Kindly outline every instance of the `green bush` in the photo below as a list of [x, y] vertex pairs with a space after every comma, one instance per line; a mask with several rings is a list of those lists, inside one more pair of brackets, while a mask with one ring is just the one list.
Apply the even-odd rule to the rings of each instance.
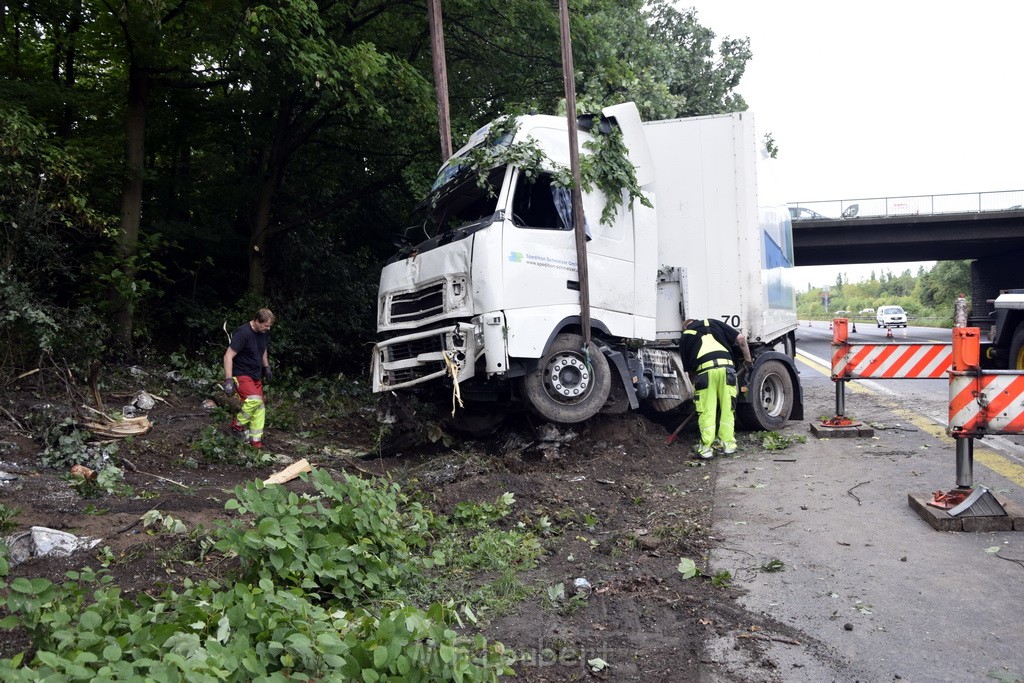
[[[466, 639], [445, 626], [449, 616], [439, 604], [426, 611], [402, 605], [387, 608], [376, 616], [364, 610], [334, 611], [310, 601], [300, 589], [281, 589], [265, 578], [255, 586], [239, 582], [226, 586], [210, 580], [197, 585], [187, 581], [181, 593], [169, 590], [158, 599], [141, 594], [136, 604], [122, 596], [109, 575], [85, 570], [69, 573], [70, 581], [58, 586], [45, 579], [14, 579], [5, 605], [12, 614], [0, 621], [0, 629], [21, 625], [30, 636], [36, 655], [26, 663], [21, 655], [0, 662], [0, 679], [12, 683], [32, 681], [230, 681], [347, 680], [466, 681], [493, 681], [510, 670], [501, 644], [489, 644], [481, 637]], [[0, 577], [6, 574], [6, 564], [0, 558]]]
[[426, 547], [430, 514], [418, 503], [410, 502], [397, 486], [365, 481], [345, 474], [343, 481], [336, 481], [324, 470], [316, 470], [309, 477], [317, 491], [316, 495], [302, 497], [280, 486], [265, 486], [259, 481], [235, 488], [235, 498], [227, 502], [226, 507], [247, 517], [220, 527], [217, 548], [224, 552], [235, 552], [240, 557], [244, 579], [253, 582], [268, 579], [281, 586], [299, 588], [323, 600], [337, 600], [346, 605], [359, 604], [393, 593], [402, 582], [433, 561], [414, 556], [414, 550]]

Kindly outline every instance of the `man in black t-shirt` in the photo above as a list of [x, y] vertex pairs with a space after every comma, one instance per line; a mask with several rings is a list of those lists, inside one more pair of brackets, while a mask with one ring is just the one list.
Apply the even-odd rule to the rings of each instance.
[[255, 448], [261, 448], [266, 416], [262, 383], [264, 379], [270, 380], [272, 374], [268, 354], [268, 333], [275, 321], [275, 315], [267, 308], [260, 308], [252, 319], [235, 330], [223, 358], [224, 373], [225, 377], [223, 389], [229, 396], [237, 392], [242, 401], [242, 408], [232, 421], [231, 428], [234, 433]]

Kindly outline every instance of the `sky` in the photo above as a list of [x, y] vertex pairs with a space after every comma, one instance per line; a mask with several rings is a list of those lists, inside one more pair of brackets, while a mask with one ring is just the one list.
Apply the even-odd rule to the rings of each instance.
[[[1020, 0], [981, 0], [972, 4], [915, 0], [862, 0], [856, 3], [788, 0], [681, 0], [679, 7], [695, 7], [699, 23], [714, 31], [717, 39], [749, 37], [753, 56], [737, 89], [752, 111], [759, 134], [771, 133], [779, 149], [773, 180], [782, 202], [794, 203], [885, 197], [1024, 190], [1024, 52], [1020, 47], [1024, 27], [1024, 3]], [[886, 269], [898, 274], [909, 267], [915, 275], [920, 263], [797, 267], [794, 282], [798, 289], [835, 283], [837, 271], [845, 273], [853, 283]]]

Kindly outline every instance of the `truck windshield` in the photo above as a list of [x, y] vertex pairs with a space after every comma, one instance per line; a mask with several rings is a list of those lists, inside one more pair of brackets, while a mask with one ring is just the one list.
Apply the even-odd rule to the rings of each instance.
[[506, 167], [499, 167], [489, 171], [483, 183], [477, 182], [481, 179], [478, 174], [471, 172], [459, 173], [435, 190], [417, 208], [415, 216], [415, 225], [421, 226], [426, 237], [431, 238], [456, 229], [486, 220], [490, 222], [496, 214], [498, 196], [506, 171]]

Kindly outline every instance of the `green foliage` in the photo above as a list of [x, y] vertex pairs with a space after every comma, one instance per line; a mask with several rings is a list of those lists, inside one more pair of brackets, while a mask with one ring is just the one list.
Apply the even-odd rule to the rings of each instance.
[[774, 573], [784, 571], [785, 567], [784, 562], [781, 560], [776, 558], [769, 561], [760, 567], [761, 571], [768, 573]]
[[699, 24], [696, 9], [681, 9], [666, 0], [645, 3], [631, 1], [590, 7], [586, 20], [577, 19], [573, 27], [574, 52], [578, 55], [577, 70], [586, 75], [578, 86], [581, 93], [578, 100], [585, 109], [595, 111], [592, 102], [636, 101], [644, 119], [661, 119], [746, 110], [746, 103], [735, 91], [752, 55], [747, 38], [722, 40], [715, 46], [715, 33]]
[[212, 581], [199, 584], [187, 582], [183, 592], [168, 591], [157, 599], [140, 594], [137, 604], [121, 595], [108, 574], [86, 570], [68, 573], [69, 581], [57, 586], [44, 579], [14, 579], [6, 603], [11, 616], [0, 622], [2, 629], [19, 624], [30, 634], [36, 652], [32, 660], [22, 665], [22, 656], [0, 661], [0, 673], [5, 681], [68, 680], [124, 681], [131, 680], [221, 680], [225, 681], [329, 679], [339, 675], [345, 680], [388, 680], [400, 676], [409, 681], [491, 681], [510, 671], [501, 644], [489, 644], [480, 636], [468, 640], [446, 626], [451, 615], [438, 604], [425, 611], [400, 604], [384, 608], [376, 615], [362, 609], [332, 611], [309, 600], [300, 590], [284, 590], [265, 580], [255, 587], [239, 581], [225, 586]]
[[[492, 615], [506, 613], [528, 596], [528, 590], [516, 574], [535, 567], [544, 550], [535, 534], [521, 523], [508, 530], [496, 528], [495, 524], [508, 516], [514, 501], [513, 493], [505, 493], [492, 503], [458, 503], [449, 518], [435, 518], [432, 534], [436, 540], [430, 548], [437, 564], [433, 570], [423, 573], [410, 589], [412, 595], [449, 597], [456, 603]], [[479, 584], [481, 574], [498, 577]]]
[[273, 455], [268, 452], [250, 448], [232, 436], [215, 426], [208, 426], [203, 431], [201, 435], [190, 442], [190, 448], [198, 453], [208, 462], [219, 462], [246, 467], [258, 467], [263, 466], [273, 461]]
[[172, 534], [183, 534], [187, 532], [187, 528], [181, 520], [169, 515], [165, 515], [154, 509], [146, 512], [142, 517], [143, 526], [147, 528], [154, 527], [149, 533], [157, 533], [164, 532]]
[[97, 498], [106, 494], [110, 494], [122, 496], [131, 495], [133, 489], [125, 483], [123, 470], [113, 465], [108, 464], [97, 471], [95, 478], [71, 477], [71, 483], [81, 498]]
[[914, 276], [909, 269], [898, 275], [885, 270], [864, 282], [849, 283], [843, 273], [837, 273], [837, 285], [831, 287], [829, 313], [826, 313], [821, 300], [823, 289], [808, 287], [808, 291], [797, 295], [798, 316], [803, 319], [830, 319], [836, 311], [848, 311], [850, 319], [863, 324], [875, 325], [875, 314], [858, 315], [860, 311], [868, 308], [875, 309], [883, 305], [900, 305], [908, 312], [911, 324], [936, 327], [951, 327], [956, 299], [964, 293], [970, 306], [970, 273], [968, 261], [944, 261], [938, 263], [929, 270], [920, 269]]
[[726, 570], [719, 570], [711, 579], [711, 585], [722, 588], [726, 588], [731, 585], [732, 575], [730, 571]]
[[66, 470], [77, 464], [99, 471], [118, 451], [118, 443], [101, 443], [89, 442], [92, 433], [77, 428], [76, 422], [70, 418], [62, 418], [52, 406], [45, 406], [41, 409], [32, 413], [29, 421], [34, 429], [36, 438], [44, 447], [40, 455], [40, 461], [43, 466], [58, 470]]
[[510, 513], [515, 501], [514, 493], [506, 492], [493, 503], [479, 502], [461, 502], [455, 505], [452, 515], [452, 521], [459, 526], [471, 529], [482, 529], [495, 522], [506, 517]]
[[681, 558], [679, 563], [677, 569], [684, 579], [694, 578], [700, 571], [693, 560], [689, 558]]
[[757, 433], [754, 437], [760, 440], [763, 449], [773, 451], [780, 450], [784, 450], [796, 443], [806, 443], [806, 437], [802, 435], [785, 435], [778, 432], [770, 431]]
[[580, 159], [581, 185], [589, 192], [594, 186], [606, 196], [606, 203], [602, 211], [601, 222], [610, 225], [614, 220], [616, 212], [623, 202], [623, 193], [628, 195], [630, 209], [637, 198], [646, 207], [653, 208], [651, 202], [643, 193], [636, 179], [635, 168], [630, 160], [621, 130], [614, 126], [609, 133], [603, 134], [595, 126], [593, 138], [584, 143], [584, 148], [593, 153]]
[[[301, 498], [279, 486], [264, 487], [258, 482], [239, 488], [229, 506], [250, 518], [220, 528], [217, 549], [242, 558], [242, 574], [224, 583], [186, 581], [180, 591], [169, 589], [156, 598], [142, 592], [132, 598], [123, 596], [108, 573], [86, 569], [66, 574], [69, 580], [58, 586], [45, 579], [16, 578], [7, 585], [8, 562], [0, 552], [0, 596], [9, 615], [0, 621], [0, 629], [22, 628], [31, 639], [33, 656], [29, 661], [21, 655], [0, 661], [0, 677], [5, 681], [67, 680], [145, 680], [178, 681], [322, 680], [491, 681], [509, 673], [512, 659], [500, 644], [458, 635], [451, 623], [462, 620], [453, 603], [436, 603], [423, 611], [400, 600], [374, 606], [373, 598], [394, 592], [399, 582], [429, 568], [432, 563], [411, 553], [425, 548], [430, 515], [404, 498], [396, 487], [348, 478], [339, 483], [320, 471], [312, 477], [318, 494]], [[155, 524], [174, 532], [174, 520], [158, 513], [146, 517]], [[475, 622], [474, 612], [465, 604], [460, 612]]]
[[0, 534], [4, 534], [13, 530], [16, 526], [14, 520], [20, 512], [20, 509], [15, 507], [10, 507], [0, 502]]
[[340, 482], [322, 470], [316, 470], [308, 477], [318, 493], [303, 498], [283, 487], [254, 482], [235, 488], [235, 496], [225, 507], [247, 517], [221, 528], [217, 549], [236, 552], [240, 557], [244, 578], [255, 583], [262, 579], [272, 580], [277, 585], [301, 588], [311, 596], [357, 604], [391, 594], [415, 572], [433, 565], [431, 560], [415, 556], [414, 551], [426, 547], [430, 514], [418, 503], [410, 502], [396, 486], [370, 482], [346, 475]]

